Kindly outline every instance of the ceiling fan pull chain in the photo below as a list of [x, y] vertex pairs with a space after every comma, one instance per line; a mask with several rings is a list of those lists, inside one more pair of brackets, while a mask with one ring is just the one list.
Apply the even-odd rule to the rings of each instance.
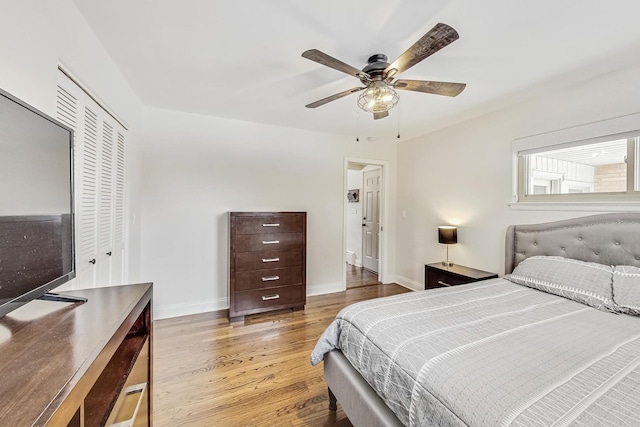
[[397, 139], [400, 139], [400, 111], [401, 109], [399, 104], [396, 112], [397, 120]]
[[356, 111], [356, 119], [357, 125], [356, 138], [356, 142], [359, 142], [359, 134], [360, 126], [359, 128], [360, 116], [360, 112], [358, 111]]

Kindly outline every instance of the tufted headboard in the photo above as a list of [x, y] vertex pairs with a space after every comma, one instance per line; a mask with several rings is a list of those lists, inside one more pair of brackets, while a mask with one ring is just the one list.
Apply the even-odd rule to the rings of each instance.
[[539, 224], [521, 225], [513, 225], [508, 227], [506, 236], [505, 273], [509, 275], [520, 262], [529, 257], [539, 255], [558, 256], [609, 265], [632, 265], [640, 267], [640, 213], [612, 213]]

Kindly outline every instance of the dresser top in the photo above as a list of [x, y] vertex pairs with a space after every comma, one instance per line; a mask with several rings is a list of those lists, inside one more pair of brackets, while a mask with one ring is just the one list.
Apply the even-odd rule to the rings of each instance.
[[306, 214], [306, 211], [263, 211], [259, 212], [243, 211], [229, 211], [229, 215], [240, 216], [256, 216], [271, 215], [294, 214]]
[[[125, 324], [130, 323], [122, 333], [126, 334], [135, 318], [131, 313], [141, 310], [151, 297], [151, 284], [142, 284], [69, 291], [71, 295], [89, 298], [85, 304], [75, 304], [35, 300], [0, 318], [0, 370], [3, 376], [0, 386], [2, 405], [0, 409], [0, 425], [43, 425], [71, 392], [99, 354], [108, 349], [112, 352], [116, 349], [111, 347], [112, 338]], [[102, 361], [105, 365], [110, 356]]]
[[425, 265], [428, 268], [435, 269], [461, 276], [476, 279], [483, 279], [495, 277], [498, 277], [496, 273], [489, 272], [455, 264], [451, 266], [447, 266], [442, 264], [442, 262]]

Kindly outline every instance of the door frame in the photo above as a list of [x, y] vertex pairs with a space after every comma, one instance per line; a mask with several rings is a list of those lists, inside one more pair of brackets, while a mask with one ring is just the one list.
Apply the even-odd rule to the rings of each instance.
[[343, 233], [342, 256], [342, 289], [346, 291], [346, 280], [347, 266], [346, 262], [347, 232], [347, 213], [348, 203], [346, 195], [348, 190], [348, 163], [357, 163], [376, 166], [380, 166], [381, 172], [380, 228], [381, 226], [379, 245], [379, 264], [378, 279], [382, 284], [390, 283], [388, 279], [389, 263], [388, 257], [389, 249], [389, 202], [390, 198], [387, 193], [390, 188], [390, 177], [389, 168], [390, 162], [385, 160], [357, 158], [353, 157], [344, 157], [343, 176]]

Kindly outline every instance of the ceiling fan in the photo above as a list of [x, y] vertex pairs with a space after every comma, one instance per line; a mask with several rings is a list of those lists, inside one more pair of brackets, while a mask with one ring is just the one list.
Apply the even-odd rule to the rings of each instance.
[[360, 70], [315, 49], [305, 51], [301, 56], [308, 59], [358, 78], [364, 86], [350, 89], [306, 105], [307, 108], [315, 108], [356, 92], [364, 91], [358, 97], [358, 106], [365, 111], [373, 113], [374, 119], [381, 119], [389, 115], [388, 111], [398, 103], [399, 97], [395, 89], [413, 91], [455, 97], [464, 90], [467, 84], [446, 82], [415, 80], [394, 80], [396, 75], [408, 69], [458, 39], [459, 35], [453, 28], [445, 24], [439, 23], [390, 64], [387, 61], [387, 56], [383, 54], [376, 54], [370, 57], [366, 66]]

